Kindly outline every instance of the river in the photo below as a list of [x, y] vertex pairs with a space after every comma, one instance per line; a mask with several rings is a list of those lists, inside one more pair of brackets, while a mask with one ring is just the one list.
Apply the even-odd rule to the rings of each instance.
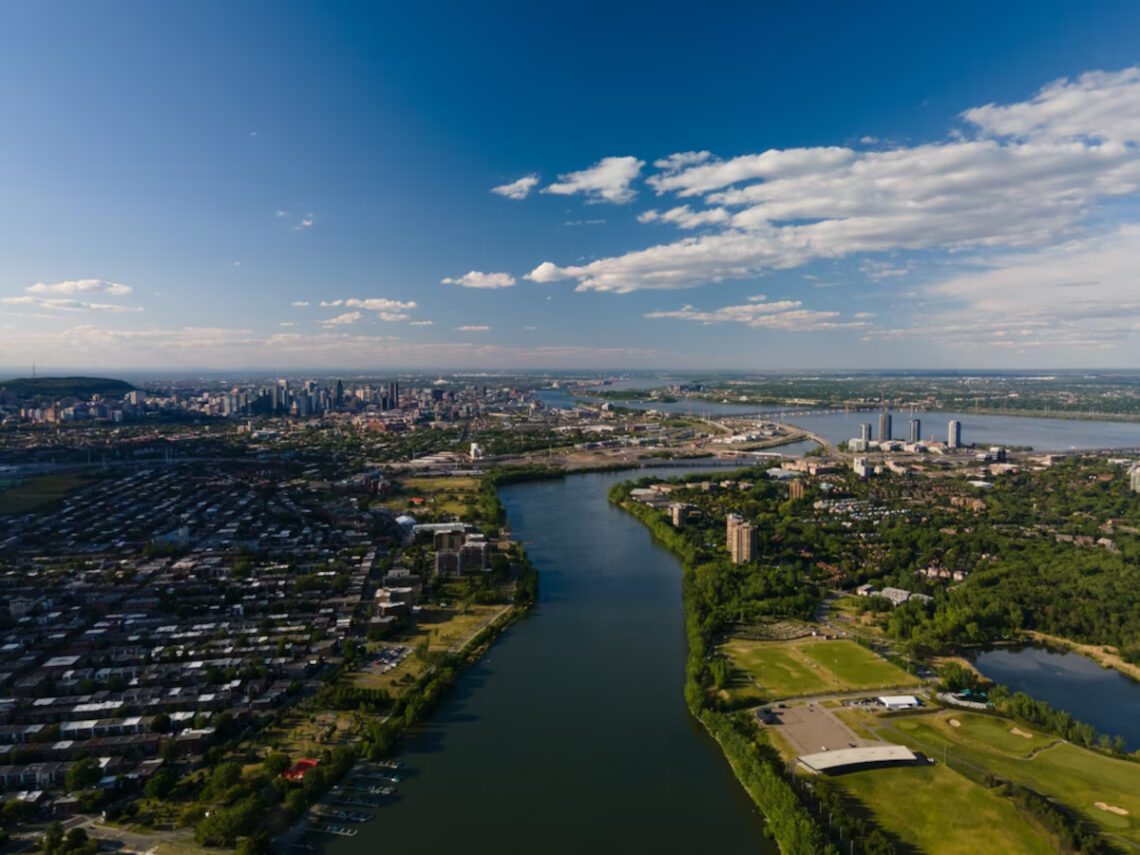
[[1092, 725], [1102, 733], [1125, 738], [1128, 751], [1140, 750], [1140, 684], [1112, 669], [1105, 669], [1085, 656], [1038, 647], [1024, 647], [1019, 649], [997, 648], [973, 655], [974, 664], [985, 677], [1046, 702], [1055, 708], [1069, 712], [1075, 719]]
[[371, 855], [379, 850], [401, 853], [545, 853], [553, 855], [624, 851], [685, 854], [715, 849], [721, 855], [776, 853], [776, 846], [763, 835], [763, 822], [715, 744], [687, 712], [682, 695], [685, 653], [680, 564], [638, 521], [608, 504], [606, 491], [615, 482], [643, 475], [678, 476], [677, 469], [568, 476], [564, 479], [509, 486], [500, 490], [515, 537], [523, 541], [540, 574], [540, 601], [531, 615], [507, 631], [484, 660], [461, 676], [456, 691], [426, 723], [410, 732], [401, 758], [408, 774], [395, 801], [379, 810], [355, 838], [334, 838], [326, 847], [334, 855]]
[[[1027, 446], [1039, 451], [1062, 451], [1076, 449], [1140, 448], [1140, 422], [1104, 421], [995, 415], [937, 411], [912, 414], [921, 421], [920, 438], [946, 441], [950, 419], [962, 423], [962, 440], [965, 444]], [[679, 400], [671, 403], [616, 401], [615, 405], [703, 417], [760, 415], [767, 420], [783, 422], [808, 430], [836, 443], [859, 436], [861, 423], [872, 423], [873, 438], [878, 439], [879, 416], [877, 412], [829, 413], [815, 414], [801, 410], [761, 408], [756, 405]], [[543, 390], [536, 394], [547, 406], [568, 407], [581, 398], [558, 390]], [[892, 411], [892, 437], [906, 440], [910, 412]]]

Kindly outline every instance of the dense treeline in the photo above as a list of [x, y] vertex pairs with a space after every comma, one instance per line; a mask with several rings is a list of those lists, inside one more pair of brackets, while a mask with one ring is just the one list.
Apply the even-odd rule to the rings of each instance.
[[[903, 587], [939, 595], [933, 607], [910, 604], [893, 612], [885, 627], [892, 636], [909, 643], [918, 657], [952, 650], [956, 647], [1014, 637], [1023, 630], [1034, 630], [1084, 643], [1116, 646], [1126, 659], [1140, 662], [1140, 500], [1129, 489], [1124, 468], [1098, 460], [1069, 459], [1045, 472], [1027, 472], [1001, 479], [991, 490], [976, 493], [987, 508], [963, 526], [963, 519], [933, 510], [924, 526], [896, 524], [879, 527], [878, 537], [883, 547], [876, 563], [876, 572]], [[972, 572], [967, 582], [948, 591], [922, 582], [913, 572], [932, 563]]]

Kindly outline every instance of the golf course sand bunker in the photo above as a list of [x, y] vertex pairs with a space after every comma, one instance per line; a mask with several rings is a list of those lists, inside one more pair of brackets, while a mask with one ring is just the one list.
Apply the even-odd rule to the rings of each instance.
[[1015, 726], [1016, 727], [1011, 727], [1009, 732], [1013, 735], [1022, 737], [1028, 739], [1034, 738], [1033, 734], [1022, 730]]
[[1130, 815], [1128, 810], [1118, 806], [1110, 805], [1102, 801], [1097, 801], [1093, 805], [1100, 810], [1113, 813], [1122, 816]]
[[947, 721], [949, 725], [956, 728], [961, 727], [961, 722], [955, 718], [951, 718]]

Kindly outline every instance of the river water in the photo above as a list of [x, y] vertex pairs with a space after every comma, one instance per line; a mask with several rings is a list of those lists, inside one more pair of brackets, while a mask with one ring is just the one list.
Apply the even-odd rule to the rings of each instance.
[[1093, 725], [1101, 733], [1124, 737], [1129, 751], [1140, 749], [1140, 684], [1114, 670], [1103, 668], [1084, 656], [1037, 647], [1026, 647], [1018, 649], [999, 648], [978, 653], [973, 658], [974, 664], [985, 677], [1048, 703], [1055, 708], [1069, 712], [1075, 719]]
[[[1027, 446], [1039, 451], [1061, 451], [1075, 449], [1140, 448], [1140, 422], [1101, 421], [976, 414], [940, 411], [914, 413], [921, 422], [920, 438], [946, 441], [949, 421], [956, 420], [962, 423], [962, 441], [967, 444]], [[636, 409], [652, 409], [662, 412], [703, 417], [760, 415], [767, 420], [782, 422], [809, 430], [835, 443], [859, 436], [861, 423], [872, 423], [873, 438], [879, 439], [879, 413], [873, 412], [832, 413], [813, 414], [799, 410], [760, 409], [755, 405], [680, 400], [670, 403], [658, 403], [618, 401], [613, 403]], [[556, 390], [543, 390], [537, 394], [547, 406], [568, 407], [581, 398]], [[911, 413], [894, 411], [892, 415], [892, 437], [905, 440]]]
[[409, 735], [401, 758], [408, 774], [394, 802], [380, 809], [355, 838], [333, 838], [326, 850], [337, 855], [371, 855], [379, 850], [401, 853], [541, 853], [553, 855], [624, 851], [685, 854], [713, 850], [720, 855], [776, 852], [751, 801], [737, 783], [719, 749], [687, 712], [683, 699], [685, 649], [679, 563], [638, 521], [608, 504], [606, 493], [612, 483], [641, 475], [677, 476], [677, 469], [574, 475], [561, 480], [508, 486], [501, 491], [515, 537], [523, 541], [540, 574], [540, 601], [530, 616], [510, 629], [492, 648], [486, 658], [459, 678], [457, 690], [427, 722]]

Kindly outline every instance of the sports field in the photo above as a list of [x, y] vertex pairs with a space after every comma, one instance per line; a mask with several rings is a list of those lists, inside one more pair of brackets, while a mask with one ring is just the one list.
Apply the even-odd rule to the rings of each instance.
[[916, 685], [918, 681], [896, 666], [850, 640], [844, 639], [829, 641], [810, 638], [789, 642], [770, 642], [731, 638], [720, 647], [733, 663], [735, 670], [727, 688], [729, 696], [739, 703], [749, 702], [760, 703], [775, 699], [838, 692]]
[[846, 774], [837, 780], [865, 805], [884, 829], [919, 851], [944, 855], [987, 852], [1008, 855], [1048, 855], [1056, 850], [1019, 812], [1012, 803], [939, 763], [931, 766], [880, 769]]
[[[1079, 812], [1109, 833], [1116, 834], [1140, 844], [1140, 764], [1116, 759], [1066, 743], [1059, 743], [1054, 737], [1033, 733], [1029, 728], [1019, 728], [1007, 719], [955, 712], [898, 721], [896, 731], [880, 730], [880, 735], [938, 756], [945, 750], [951, 764], [969, 764], [1054, 798]], [[1096, 803], [1119, 810], [1099, 809]]]

